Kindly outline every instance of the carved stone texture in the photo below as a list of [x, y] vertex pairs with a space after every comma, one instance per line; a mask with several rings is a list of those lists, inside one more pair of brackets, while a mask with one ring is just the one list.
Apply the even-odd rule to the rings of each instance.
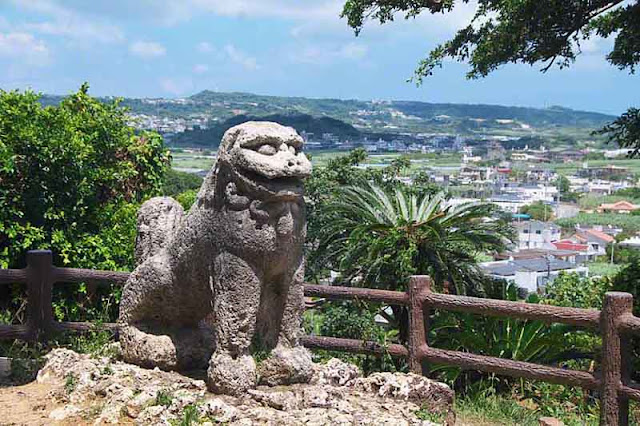
[[304, 269], [303, 246], [306, 230], [302, 180], [311, 174], [311, 164], [302, 152], [303, 140], [293, 129], [269, 122], [248, 122], [229, 129], [222, 139], [216, 163], [204, 181], [194, 204], [185, 216], [175, 201], [165, 198], [153, 199], [144, 204], [139, 215], [140, 234], [136, 251], [139, 263], [125, 286], [120, 307], [121, 341], [125, 360], [146, 367], [159, 367], [166, 370], [196, 368], [208, 365], [208, 386], [215, 392], [239, 394], [258, 383], [258, 371], [252, 355], [268, 356], [260, 364], [260, 379], [262, 383], [276, 384], [308, 381], [313, 373], [310, 354], [300, 345]]
[[154, 197], [143, 204], [138, 212], [137, 223], [137, 234], [135, 250], [135, 255], [136, 265], [140, 265], [145, 260], [153, 254], [157, 253], [166, 247], [171, 237], [180, 224], [184, 216], [184, 211], [181, 205], [175, 200], [169, 197]]

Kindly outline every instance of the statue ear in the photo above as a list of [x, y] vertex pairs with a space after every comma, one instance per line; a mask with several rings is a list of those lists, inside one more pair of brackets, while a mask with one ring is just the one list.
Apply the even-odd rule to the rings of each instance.
[[204, 180], [198, 193], [196, 201], [197, 205], [202, 208], [212, 208], [214, 204], [216, 198], [217, 186], [218, 178], [217, 180], [219, 166], [216, 161], [216, 163], [207, 175]]

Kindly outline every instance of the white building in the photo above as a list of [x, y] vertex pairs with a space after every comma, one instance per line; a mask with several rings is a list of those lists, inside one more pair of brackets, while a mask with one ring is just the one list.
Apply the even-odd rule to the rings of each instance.
[[490, 276], [497, 279], [503, 279], [516, 285], [516, 286], [529, 292], [535, 292], [542, 291], [546, 285], [554, 280], [561, 272], [568, 273], [577, 273], [584, 276], [588, 276], [588, 268], [583, 266], [578, 266], [563, 260], [557, 259], [551, 256], [543, 258], [510, 260], [506, 260], [491, 262], [486, 262], [481, 264], [482, 269]]
[[559, 227], [551, 223], [534, 220], [519, 222], [513, 224], [518, 233], [518, 249], [551, 248], [553, 249], [552, 243], [559, 240], [561, 236], [561, 231]]

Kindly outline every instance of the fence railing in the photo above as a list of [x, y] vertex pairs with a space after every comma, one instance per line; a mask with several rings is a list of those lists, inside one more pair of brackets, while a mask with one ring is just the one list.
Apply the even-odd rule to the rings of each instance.
[[[601, 403], [600, 423], [604, 425], [628, 425], [629, 399], [640, 401], [640, 387], [631, 384], [631, 360], [630, 339], [632, 335], [640, 335], [640, 319], [632, 315], [633, 298], [629, 293], [611, 292], [606, 293], [602, 310], [571, 308], [433, 293], [430, 278], [426, 276], [413, 276], [410, 280], [407, 292], [305, 284], [305, 295], [330, 299], [353, 299], [407, 307], [409, 311], [409, 333], [407, 346], [398, 344], [382, 345], [376, 342], [320, 336], [304, 336], [301, 341], [306, 347], [369, 354], [384, 354], [407, 358], [411, 372], [426, 375], [429, 363], [444, 364], [466, 369], [574, 386], [599, 392]], [[427, 339], [429, 312], [434, 309], [474, 313], [481, 315], [560, 323], [593, 329], [600, 332], [603, 340], [601, 370], [598, 374], [437, 348], [429, 346]], [[124, 285], [130, 273], [53, 267], [51, 251], [38, 250], [27, 253], [27, 267], [23, 269], [0, 269], [0, 284], [23, 283], [27, 285], [28, 313], [25, 325], [0, 325], [0, 339], [46, 340], [51, 333], [57, 331], [89, 331], [95, 326], [88, 322], [54, 322], [52, 311], [52, 285], [60, 282], [113, 283]], [[101, 325], [117, 332], [117, 323], [106, 323]]]

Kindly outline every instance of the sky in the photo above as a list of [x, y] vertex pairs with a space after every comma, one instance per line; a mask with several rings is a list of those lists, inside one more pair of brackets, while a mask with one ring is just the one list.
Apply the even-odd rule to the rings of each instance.
[[474, 2], [460, 3], [447, 15], [426, 15], [410, 20], [400, 19], [382, 26], [375, 22], [368, 23], [358, 38], [339, 15], [344, 0], [0, 0], [0, 90], [29, 89], [52, 94], [67, 94], [77, 90], [84, 81], [89, 82], [92, 94], [132, 97], [185, 97], [203, 90], [249, 92], [270, 95], [373, 100], [417, 100], [429, 102], [474, 103], [543, 107], [558, 105], [576, 109], [618, 114], [630, 107], [640, 105], [640, 76], [621, 71], [607, 64], [604, 58], [612, 40], [595, 40], [582, 45], [583, 53], [571, 68], [540, 73], [540, 66], [506, 65], [486, 78], [472, 81], [465, 79], [466, 65], [450, 61], [419, 87], [408, 81], [419, 60], [432, 48], [452, 36], [457, 29], [467, 24], [474, 13]]

